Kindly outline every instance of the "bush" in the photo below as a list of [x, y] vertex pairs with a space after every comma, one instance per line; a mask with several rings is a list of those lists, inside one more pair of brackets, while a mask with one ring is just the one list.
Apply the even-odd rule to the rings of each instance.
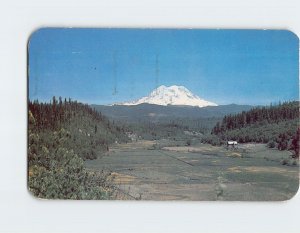
[[275, 141], [272, 140], [268, 142], [267, 146], [270, 148], [275, 148], [276, 146], [276, 145]]
[[286, 140], [282, 140], [284, 141], [280, 141], [278, 144], [277, 148], [280, 150], [286, 150], [288, 147], [288, 141]]
[[288, 165], [288, 159], [283, 159], [281, 162], [282, 165]]
[[77, 162], [81, 163], [78, 156], [72, 163], [74, 165], [69, 165], [64, 168], [56, 166], [52, 169], [48, 170], [42, 167], [34, 166], [30, 168], [29, 177], [29, 189], [36, 197], [48, 199], [108, 199], [112, 194], [112, 190], [105, 187], [108, 187], [106, 176], [102, 174], [96, 174], [90, 173], [84, 170], [82, 166], [78, 166]]
[[295, 159], [292, 163], [293, 166], [297, 166], [298, 164], [298, 163]]
[[[34, 195], [40, 198], [53, 199], [107, 199], [112, 195], [113, 189], [109, 186], [108, 175], [101, 173], [92, 173], [85, 170], [83, 164], [84, 164], [83, 159], [78, 156], [74, 151], [63, 147], [62, 144], [63, 144], [65, 135], [61, 129], [60, 132], [54, 132], [52, 137], [47, 137], [48, 140], [43, 140], [43, 136], [31, 133], [29, 136], [29, 177], [28, 181], [29, 189]], [[51, 147], [54, 143], [56, 147]]]
[[218, 146], [222, 144], [222, 142], [218, 136], [214, 135], [205, 135], [207, 136], [203, 136], [201, 139], [201, 142], [204, 143], [208, 143], [214, 146]]

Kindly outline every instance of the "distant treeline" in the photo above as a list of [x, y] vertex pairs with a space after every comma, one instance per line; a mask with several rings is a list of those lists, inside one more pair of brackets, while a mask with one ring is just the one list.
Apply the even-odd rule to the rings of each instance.
[[185, 129], [183, 130], [194, 131], [204, 134], [211, 131], [211, 130], [216, 124], [218, 122], [223, 118], [219, 117], [205, 117], [193, 118], [184, 117], [180, 118], [176, 118], [170, 119], [166, 118], [159, 121], [160, 123], [172, 126], [175, 126], [180, 127]]
[[37, 101], [29, 101], [28, 108], [28, 163], [29, 177], [28, 175], [29, 189], [37, 196], [43, 198], [84, 199], [106, 199], [110, 197], [113, 191], [107, 181], [107, 175], [100, 173], [93, 173], [85, 169], [83, 165], [85, 159], [94, 159], [102, 155], [108, 150], [111, 143], [120, 142], [126, 142], [129, 140], [121, 126], [116, 126], [100, 113], [92, 109], [88, 106], [69, 99], [56, 99], [54, 96], [50, 103], [40, 103]]
[[[210, 132], [212, 128], [221, 118], [201, 118], [197, 119], [183, 118], [169, 118], [160, 119], [160, 120], [156, 122], [146, 121], [148, 120], [141, 121], [134, 123], [126, 123], [126, 129], [131, 132], [137, 135], [140, 139], [149, 140], [169, 139], [174, 140], [186, 140], [192, 137], [192, 133], [200, 135], [200, 134], [204, 134]], [[117, 121], [121, 124], [125, 124], [124, 123]]]
[[241, 143], [251, 142], [266, 143], [271, 147], [276, 147], [281, 150], [291, 149], [295, 151], [296, 156], [299, 156], [299, 101], [294, 101], [292, 102], [286, 102], [273, 106], [271, 105], [267, 107], [256, 107], [248, 111], [244, 111], [238, 114], [230, 115], [225, 116], [222, 121], [217, 123], [213, 128], [210, 136], [203, 140], [216, 145], [229, 140], [236, 140]]
[[299, 102], [295, 101], [291, 102], [287, 102], [275, 106], [263, 107], [258, 107], [254, 108], [249, 111], [244, 111], [241, 113], [233, 115], [228, 115], [224, 117], [221, 123], [218, 122], [212, 130], [213, 134], [217, 134], [222, 133], [226, 131], [231, 130], [243, 128], [255, 124], [261, 124], [261, 125], [273, 123], [278, 123], [282, 121], [290, 120], [299, 118]]

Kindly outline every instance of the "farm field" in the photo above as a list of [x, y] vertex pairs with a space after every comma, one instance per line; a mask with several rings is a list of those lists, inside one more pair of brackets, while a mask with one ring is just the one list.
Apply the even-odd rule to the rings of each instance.
[[241, 201], [277, 201], [288, 200], [296, 194], [299, 184], [299, 164], [289, 160], [289, 152], [266, 148], [266, 144], [241, 144], [235, 149], [205, 144], [201, 144], [190, 146], [166, 146], [166, 141], [141, 141], [124, 144], [115, 144], [105, 157], [85, 161], [85, 167], [90, 170], [107, 170], [112, 172], [113, 183], [122, 193], [126, 194], [128, 199], [155, 200], [178, 200], [211, 201], [218, 200]]

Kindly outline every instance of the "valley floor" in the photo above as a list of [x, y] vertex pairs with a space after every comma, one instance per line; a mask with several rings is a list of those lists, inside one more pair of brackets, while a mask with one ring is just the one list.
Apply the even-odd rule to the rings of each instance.
[[121, 192], [127, 195], [129, 199], [156, 200], [201, 200], [205, 201], [216, 200], [249, 201], [274, 201], [287, 200], [291, 198], [296, 194], [299, 184], [299, 164], [282, 165], [282, 160], [289, 157], [289, 151], [280, 151], [267, 148], [264, 144], [247, 144], [241, 145], [236, 149], [228, 149], [225, 147], [216, 147], [205, 144], [201, 144], [194, 146], [184, 146], [180, 147], [170, 146], [164, 146], [161, 141], [139, 141], [125, 144], [116, 144], [110, 150], [107, 156], [94, 160], [89, 160], [85, 162], [85, 166], [91, 170], [111, 170], [114, 184]]

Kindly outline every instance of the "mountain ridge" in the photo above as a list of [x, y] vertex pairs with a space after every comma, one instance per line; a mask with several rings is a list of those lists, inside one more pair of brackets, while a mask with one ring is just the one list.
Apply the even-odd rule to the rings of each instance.
[[145, 104], [133, 105], [114, 105], [110, 106], [104, 105], [91, 105], [91, 107], [100, 112], [104, 115], [114, 120], [118, 120], [130, 122], [141, 121], [158, 121], [162, 119], [171, 118], [188, 118], [192, 119], [199, 118], [222, 117], [228, 114], [232, 114], [241, 112], [249, 110], [255, 106], [248, 105], [240, 105], [234, 104], [214, 106], [209, 106], [200, 108], [195, 106], [187, 106], [169, 105], [165, 106], [152, 104]]
[[203, 108], [201, 107], [214, 106], [218, 106], [217, 104], [200, 98], [200, 97], [194, 94], [185, 87], [183, 86], [179, 86], [175, 85], [169, 86], [162, 85], [152, 91], [149, 95], [141, 98], [137, 100], [126, 102], [113, 104], [116, 105], [122, 105], [129, 106], [143, 104], [154, 104], [164, 106], [172, 105], [173, 106], [193, 106]]

